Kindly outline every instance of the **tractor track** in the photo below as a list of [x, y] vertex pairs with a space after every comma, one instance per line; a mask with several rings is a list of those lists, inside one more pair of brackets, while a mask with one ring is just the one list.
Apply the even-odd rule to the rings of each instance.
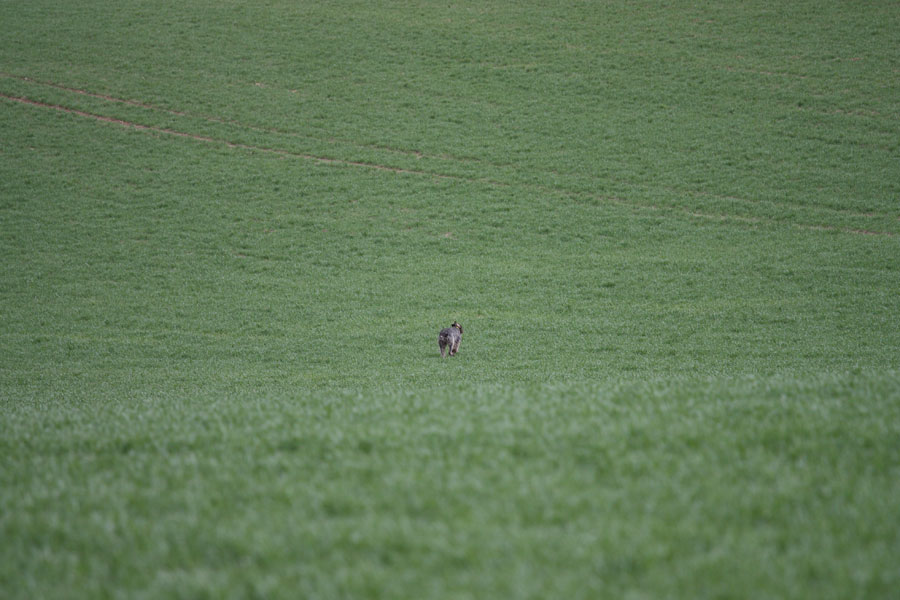
[[[24, 96], [0, 92], [0, 98], [24, 105], [55, 111], [151, 134], [170, 136], [235, 149], [299, 159], [325, 165], [361, 168], [377, 171], [486, 185], [505, 188], [521, 187], [548, 194], [565, 196], [571, 199], [586, 198], [595, 202], [653, 211], [672, 210], [694, 218], [712, 221], [732, 222], [746, 225], [781, 224], [778, 220], [766, 218], [704, 212], [690, 207], [663, 207], [612, 196], [565, 190], [550, 186], [532, 183], [510, 183], [488, 178], [468, 177], [419, 169], [413, 169], [376, 163], [323, 156], [286, 149], [248, 144], [220, 138], [108, 116], [54, 103], [37, 100]], [[113, 103], [122, 104], [181, 117], [196, 118], [212, 123], [234, 125], [254, 131], [281, 134], [292, 134], [277, 129], [260, 127], [222, 118], [200, 115], [159, 107], [142, 101], [125, 99], [50, 82], [39, 81], [31, 78], [0, 72], [0, 77], [19, 80]], [[805, 230], [824, 231], [835, 231], [858, 235], [896, 237], [896, 232], [844, 227], [822, 224], [807, 224], [793, 223], [794, 227]], [[452, 159], [444, 155], [433, 157], [417, 151], [377, 148], [384, 151], [422, 158]]]
[[[293, 157], [325, 164], [352, 166], [404, 174], [428, 176], [440, 179], [457, 179], [463, 181], [476, 181], [457, 176], [403, 168], [380, 164], [325, 157], [283, 149], [239, 143], [219, 138], [167, 128], [139, 123], [51, 103], [44, 102], [21, 96], [10, 95], [0, 92], [0, 98], [26, 105], [55, 110], [60, 112], [94, 120], [100, 122], [114, 124], [141, 131], [163, 134], [213, 144], [218, 144], [226, 147]], [[486, 180], [476, 180], [483, 183], [493, 183], [497, 185], [507, 185], [500, 182], [490, 182]]]

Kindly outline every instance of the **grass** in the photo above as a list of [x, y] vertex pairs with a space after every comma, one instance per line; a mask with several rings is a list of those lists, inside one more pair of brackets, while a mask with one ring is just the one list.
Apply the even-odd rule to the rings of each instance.
[[308, 394], [301, 398], [249, 395], [197, 399], [146, 393], [121, 403], [57, 403], [37, 428], [33, 407], [16, 406], [7, 416], [22, 437], [5, 449], [28, 494], [14, 500], [18, 518], [6, 526], [6, 573], [15, 573], [18, 593], [66, 596], [74, 588], [90, 596], [117, 593], [154, 596], [463, 596], [473, 593], [502, 597], [691, 596], [841, 597], [847, 590], [865, 597], [889, 597], [895, 587], [897, 462], [898, 393], [894, 377], [819, 377], [801, 380], [748, 378], [707, 383], [594, 385], [499, 385], [429, 392]]
[[[7, 30], [0, 51], [0, 594], [6, 597], [303, 597], [348, 598], [744, 597], [889, 598], [897, 588], [900, 521], [894, 507], [900, 463], [900, 304], [897, 41], [900, 15], [892, 5], [729, 3], [674, 4], [332, 3], [109, 3], [98, 0], [71, 6], [40, 2], [0, 8]], [[466, 328], [459, 356], [441, 361], [435, 334], [456, 319]]]

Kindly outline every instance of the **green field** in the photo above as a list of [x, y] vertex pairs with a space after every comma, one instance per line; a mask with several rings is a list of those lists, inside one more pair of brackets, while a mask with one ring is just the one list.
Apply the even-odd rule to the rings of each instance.
[[[0, 2], [0, 579], [1, 598], [182, 598], [501, 599], [895, 598], [900, 583], [900, 25], [896, 2], [300, 2], [36, 0]], [[457, 319], [465, 329], [459, 355], [441, 360], [436, 333]]]

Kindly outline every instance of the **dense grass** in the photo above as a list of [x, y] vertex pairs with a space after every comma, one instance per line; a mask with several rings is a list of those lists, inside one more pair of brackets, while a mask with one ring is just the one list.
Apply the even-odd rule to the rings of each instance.
[[[0, 6], [0, 281], [0, 595], [7, 597], [308, 597], [349, 598], [745, 597], [888, 598], [900, 584], [900, 413], [900, 169], [899, 11], [890, 3], [567, 3], [147, 3], [94, 1]], [[455, 319], [466, 328], [460, 355], [441, 361], [435, 334]]]
[[890, 597], [896, 589], [899, 397], [895, 377], [823, 376], [803, 380], [746, 378], [687, 384], [465, 386], [457, 391], [309, 394], [279, 397], [256, 393], [195, 397], [141, 392], [122, 400], [52, 401], [52, 407], [21, 401], [6, 411], [5, 466], [4, 488], [25, 491], [4, 496], [5, 521], [3, 575], [16, 595], [68, 597], [75, 588], [89, 598], [103, 595], [335, 597], [641, 597]]

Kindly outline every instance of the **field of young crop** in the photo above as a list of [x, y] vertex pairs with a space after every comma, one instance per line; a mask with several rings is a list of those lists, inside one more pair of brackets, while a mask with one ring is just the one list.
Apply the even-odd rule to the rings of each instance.
[[[32, 0], [0, 3], [0, 528], [0, 598], [316, 598], [333, 599], [758, 598], [894, 598], [900, 585], [900, 11], [895, 2], [541, 2], [464, 2]], [[436, 333], [456, 319], [465, 329], [459, 355], [441, 360]]]

